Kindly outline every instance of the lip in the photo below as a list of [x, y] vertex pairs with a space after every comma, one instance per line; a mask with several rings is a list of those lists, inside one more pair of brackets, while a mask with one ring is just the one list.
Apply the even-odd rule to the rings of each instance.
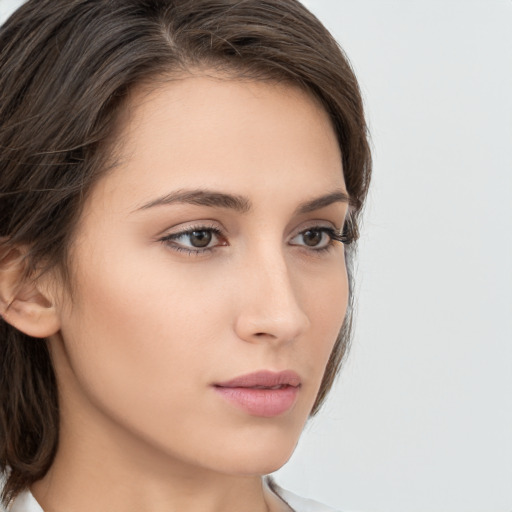
[[230, 380], [214, 384], [213, 387], [216, 392], [231, 404], [253, 416], [268, 417], [273, 417], [283, 414], [292, 408], [296, 401], [301, 385], [301, 378], [296, 372], [289, 370], [278, 372], [264, 370], [240, 376]]

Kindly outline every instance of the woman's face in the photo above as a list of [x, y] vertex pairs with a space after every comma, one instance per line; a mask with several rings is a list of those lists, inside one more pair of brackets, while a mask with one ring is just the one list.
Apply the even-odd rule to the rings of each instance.
[[201, 76], [190, 76], [132, 94], [122, 132], [119, 164], [96, 185], [88, 199], [71, 249], [72, 300], [62, 291], [59, 307], [61, 331], [49, 340], [61, 392], [62, 446], [70, 439], [79, 440], [84, 453], [108, 448], [113, 457], [152, 452], [179, 464], [234, 474], [263, 474], [279, 468], [290, 456], [315, 400], [327, 361], [345, 315], [348, 292], [343, 245], [333, 238], [342, 229], [347, 207], [340, 153], [328, 116], [315, 100], [296, 88], [268, 83], [253, 83]]

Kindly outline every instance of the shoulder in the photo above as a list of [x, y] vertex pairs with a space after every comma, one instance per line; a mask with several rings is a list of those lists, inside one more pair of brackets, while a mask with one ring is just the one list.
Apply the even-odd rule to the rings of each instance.
[[265, 477], [265, 483], [270, 489], [276, 495], [283, 501], [295, 512], [341, 512], [320, 503], [314, 500], [301, 497], [291, 492], [281, 488], [271, 477]]
[[0, 504], [0, 512], [43, 512], [43, 510], [29, 491], [24, 491], [17, 496], [10, 504], [6, 509]]

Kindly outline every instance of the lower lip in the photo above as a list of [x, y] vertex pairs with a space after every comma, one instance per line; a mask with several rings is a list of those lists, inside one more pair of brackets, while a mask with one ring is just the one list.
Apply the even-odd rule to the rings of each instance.
[[300, 387], [288, 386], [278, 389], [266, 389], [239, 387], [226, 387], [214, 386], [215, 391], [232, 404], [253, 416], [268, 417], [274, 417], [284, 413], [292, 408], [296, 401], [299, 389]]

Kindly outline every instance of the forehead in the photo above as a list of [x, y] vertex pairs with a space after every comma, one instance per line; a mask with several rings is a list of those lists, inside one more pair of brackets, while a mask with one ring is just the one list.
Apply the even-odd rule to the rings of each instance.
[[[169, 130], [173, 125], [182, 132], [193, 129], [199, 135], [212, 135], [215, 130], [222, 130], [225, 134], [228, 123], [233, 127], [233, 132], [243, 128], [249, 132], [257, 130], [267, 124], [267, 130], [273, 129], [277, 131], [285, 127], [290, 130], [291, 111], [295, 111], [295, 120], [304, 122], [308, 120], [311, 131], [321, 129], [327, 138], [335, 133], [331, 120], [320, 101], [312, 94], [294, 84], [287, 82], [245, 80], [230, 76], [198, 71], [193, 74], [178, 76], [162, 77], [134, 88], [129, 95], [120, 128], [126, 138], [136, 131], [135, 136], [140, 139], [141, 131], [164, 125]], [[288, 116], [281, 116], [287, 110]]]
[[269, 179], [278, 176], [289, 182], [290, 192], [297, 176], [306, 174], [312, 180], [311, 187], [344, 189], [340, 149], [329, 116], [318, 100], [297, 87], [282, 83], [245, 81], [205, 74], [197, 74], [163, 80], [137, 87], [130, 95], [120, 121], [116, 168], [108, 176], [112, 189], [118, 189], [121, 181], [125, 182], [132, 194], [151, 199], [151, 195], [167, 191], [171, 188], [190, 188], [200, 186], [239, 193], [250, 193], [260, 189], [265, 180], [268, 187], [272, 185]]

